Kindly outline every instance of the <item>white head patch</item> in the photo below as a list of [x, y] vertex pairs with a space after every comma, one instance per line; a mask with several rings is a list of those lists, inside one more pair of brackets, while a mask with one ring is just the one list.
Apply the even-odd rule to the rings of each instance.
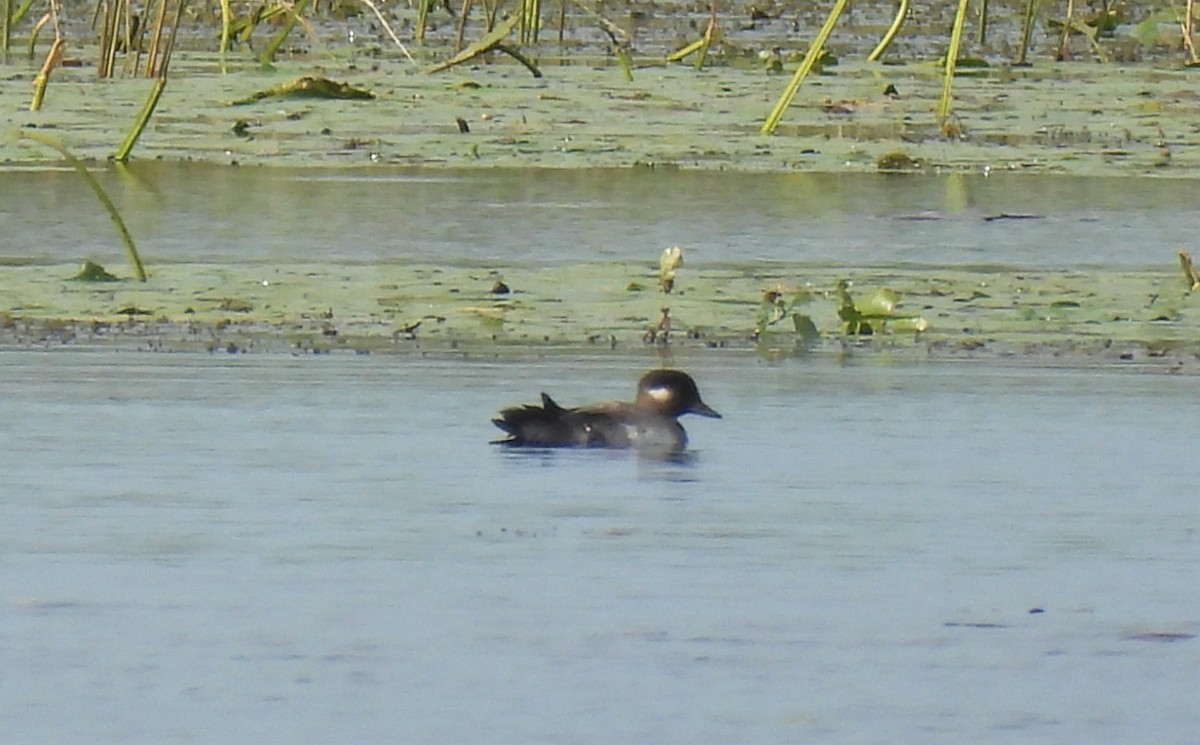
[[654, 386], [645, 391], [646, 395], [650, 398], [661, 404], [667, 404], [671, 402], [673, 398], [673, 392], [669, 387], [661, 386]]

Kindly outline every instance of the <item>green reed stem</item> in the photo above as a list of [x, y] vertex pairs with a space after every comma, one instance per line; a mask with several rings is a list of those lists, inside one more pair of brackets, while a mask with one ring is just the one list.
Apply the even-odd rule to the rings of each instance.
[[0, 6], [0, 24], [2, 24], [2, 28], [0, 28], [0, 50], [4, 55], [8, 54], [10, 46], [11, 28], [14, 13], [13, 4], [13, 0], [4, 0]]
[[308, 4], [308, 0], [299, 0], [289, 13], [283, 26], [264, 51], [260, 59], [263, 66], [268, 67], [273, 63], [276, 53], [283, 43], [294, 26], [298, 18]]
[[890, 27], [878, 44], [868, 57], [868, 61], [877, 61], [882, 55], [894, 39], [901, 27], [909, 11], [910, 5], [910, 0], [900, 0], [896, 15]]
[[167, 80], [165, 74], [156, 78], [149, 95], [127, 136], [113, 156], [114, 161], [123, 163], [127, 161], [131, 152], [148, 123], [165, 87]]
[[539, 0], [521, 0], [521, 11], [522, 19], [520, 27], [520, 43], [525, 44], [536, 43], [538, 39], [541, 9]]
[[1038, 0], [1028, 0], [1025, 11], [1023, 22], [1023, 29], [1019, 55], [1015, 64], [1020, 65], [1027, 65], [1027, 54], [1031, 39], [1033, 22]]
[[80, 175], [94, 192], [110, 216], [125, 246], [128, 257], [133, 267], [136, 278], [144, 283], [147, 279], [145, 270], [132, 238], [116, 207], [83, 163], [70, 152], [62, 142], [55, 138], [40, 132], [23, 129], [19, 133], [20, 137], [37, 141], [57, 151]]
[[804, 60], [788, 84], [784, 92], [760, 129], [760, 133], [766, 135], [774, 132], [806, 77], [821, 56], [826, 42], [836, 22], [846, 7], [848, 0], [837, 0], [825, 23], [811, 44]]
[[949, 46], [946, 55], [942, 91], [937, 110], [937, 121], [940, 127], [945, 124], [951, 112], [952, 84], [968, 6], [968, 0], [960, 0], [950, 40]]
[[233, 16], [230, 0], [220, 0], [221, 16], [221, 31], [219, 48], [219, 52], [222, 57], [228, 52]]

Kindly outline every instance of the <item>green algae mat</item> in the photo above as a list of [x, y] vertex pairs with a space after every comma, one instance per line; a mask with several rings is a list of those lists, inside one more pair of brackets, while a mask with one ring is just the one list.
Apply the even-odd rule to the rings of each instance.
[[[268, 73], [253, 67], [222, 75], [211, 56], [183, 57], [132, 157], [289, 166], [359, 166], [605, 168], [639, 165], [727, 170], [861, 172], [895, 167], [931, 172], [951, 170], [1196, 177], [1200, 161], [1200, 132], [1194, 125], [1200, 101], [1194, 90], [1198, 71], [1148, 66], [1116, 67], [1064, 62], [962, 79], [956, 86], [957, 136], [947, 138], [935, 123], [938, 69], [927, 62], [888, 66], [849, 61], [810, 84], [773, 136], [757, 132], [782, 83], [778, 76], [737, 68], [653, 67], [627, 82], [612, 68], [584, 66], [553, 68], [543, 78], [533, 79], [517, 65], [499, 64], [430, 76], [391, 61], [363, 70], [343, 62], [332, 78], [375, 96], [370, 99], [263, 98], [233, 106], [310, 74], [312, 65], [291, 61]], [[0, 128], [50, 131], [82, 159], [111, 157], [153, 83], [135, 79], [97, 80], [89, 70], [62, 70], [41, 111], [28, 112], [27, 94], [36, 70], [9, 67], [0, 82], [0, 101], [8, 101]], [[58, 154], [14, 137], [0, 138], [0, 161], [11, 167], [55, 163]]]
[[[584, 263], [549, 268], [457, 267], [404, 263], [284, 266], [168, 264], [152, 267], [149, 282], [76, 280], [78, 265], [0, 266], [0, 347], [25, 349], [92, 346], [171, 351], [424, 354], [445, 354], [469, 357], [519, 357], [560, 351], [615, 354], [656, 350], [664, 354], [746, 354], [772, 359], [813, 354], [877, 353], [907, 359], [951, 358], [1020, 359], [1067, 364], [1147, 363], [1177, 371], [1200, 372], [1200, 301], [1178, 265], [1168, 261], [1160, 271], [897, 268], [839, 270], [828, 267], [723, 265], [679, 268], [669, 294], [661, 289], [659, 267], [652, 263]], [[894, 300], [894, 315], [851, 330], [841, 314], [838, 285], [843, 282], [860, 307], [882, 289]]]
[[[177, 51], [167, 86], [132, 158], [311, 168], [365, 167], [585, 169], [645, 167], [761, 172], [996, 172], [1178, 178], [1186, 191], [1200, 172], [1198, 71], [1175, 58], [1076, 54], [1073, 62], [1038, 57], [1032, 66], [995, 63], [962, 71], [954, 81], [952, 127], [935, 121], [941, 82], [934, 46], [884, 65], [850, 53], [809, 80], [771, 137], [758, 132], [798, 58], [782, 16], [755, 20], [777, 26], [772, 36], [753, 37], [753, 28], [723, 16], [726, 36], [705, 68], [664, 62], [677, 27], [660, 28], [659, 48], [642, 49], [630, 65], [609, 53], [565, 54], [544, 44], [524, 50], [539, 61], [540, 78], [514, 59], [496, 54], [432, 74], [430, 63], [449, 59], [445, 46], [423, 51], [420, 65], [381, 45], [334, 45], [283, 56], [266, 69], [246, 54]], [[1172, 254], [1177, 246], [1163, 246], [1162, 270], [780, 266], [722, 264], [683, 268], [667, 293], [652, 263], [591, 262], [544, 268], [399, 263], [243, 265], [164, 263], [151, 266], [149, 283], [130, 282], [111, 264], [116, 281], [74, 281], [78, 265], [0, 265], [0, 345], [10, 348], [104, 345], [157, 349], [344, 351], [363, 353], [539, 354], [549, 350], [742, 350], [766, 357], [873, 350], [909, 357], [1032, 357], [1149, 362], [1193, 371], [1200, 348], [1195, 297]], [[0, 70], [0, 129], [48, 132], [83, 159], [111, 157], [154, 83], [136, 78], [98, 79], [91, 64], [96, 51], [72, 49], [82, 66], [56, 69], [39, 111], [27, 104], [40, 65], [13, 55]], [[0, 164], [13, 169], [57, 167], [59, 154], [26, 138], [0, 137]], [[865, 302], [884, 297], [887, 312], [867, 323], [847, 321], [844, 291]], [[769, 40], [778, 58], [765, 66], [755, 48]], [[338, 96], [314, 96], [314, 81], [327, 81]], [[691, 23], [685, 8], [670, 17]]]

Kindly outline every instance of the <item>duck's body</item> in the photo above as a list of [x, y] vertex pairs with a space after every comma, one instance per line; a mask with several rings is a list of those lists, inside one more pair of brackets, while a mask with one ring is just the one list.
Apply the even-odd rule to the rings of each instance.
[[656, 370], [645, 374], [639, 383], [637, 399], [633, 403], [614, 401], [573, 408], [562, 407], [547, 394], [542, 392], [542, 405], [525, 405], [503, 409], [493, 423], [508, 434], [508, 438], [497, 442], [508, 446], [551, 447], [633, 448], [641, 450], [679, 452], [687, 446], [687, 434], [676, 418], [688, 413], [717, 418], [721, 416], [702, 401], [694, 380], [685, 373], [673, 370]]

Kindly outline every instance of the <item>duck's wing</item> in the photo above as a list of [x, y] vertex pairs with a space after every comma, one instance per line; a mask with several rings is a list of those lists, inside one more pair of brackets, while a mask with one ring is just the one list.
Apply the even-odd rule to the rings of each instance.
[[579, 408], [570, 411], [571, 415], [581, 421], [589, 436], [588, 446], [593, 447], [620, 448], [635, 448], [640, 451], [665, 453], [682, 451], [686, 447], [687, 437], [683, 428], [673, 417], [665, 417], [625, 402], [613, 401]]
[[578, 408], [568, 411], [576, 429], [587, 433], [586, 446], [604, 448], [628, 448], [634, 445], [638, 421], [641, 415], [635, 407], [627, 403], [618, 401], [610, 401]]
[[585, 431], [573, 426], [572, 410], [566, 409], [558, 404], [546, 393], [541, 393], [542, 405], [524, 405], [504, 409], [491, 421], [509, 436], [505, 439], [494, 441], [499, 444], [536, 447], [561, 447], [584, 446], [588, 444]]

